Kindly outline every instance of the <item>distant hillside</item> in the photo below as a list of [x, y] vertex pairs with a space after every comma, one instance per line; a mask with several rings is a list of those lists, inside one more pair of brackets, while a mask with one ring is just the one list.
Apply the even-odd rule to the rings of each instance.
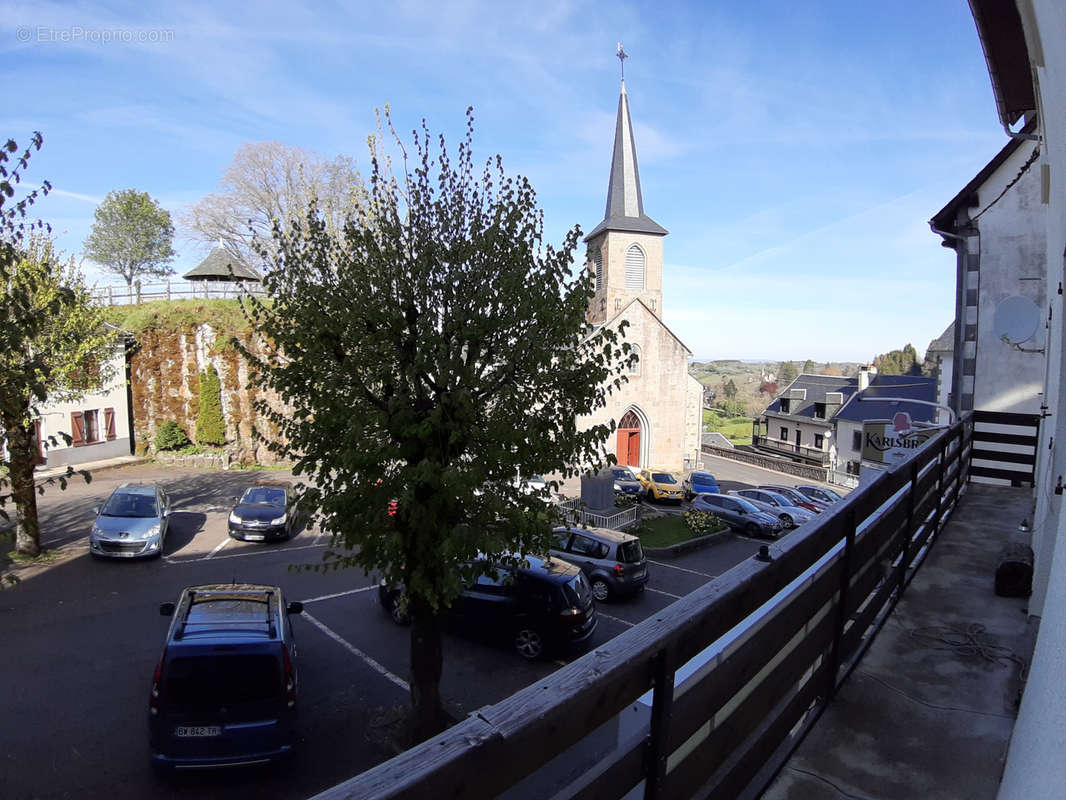
[[[772, 389], [776, 386], [780, 392], [790, 381], [787, 368], [784, 376], [780, 375], [784, 363], [771, 361], [753, 362], [730, 359], [708, 361], [695, 361], [690, 364], [690, 373], [716, 395], [712, 405], [726, 399], [725, 386], [731, 381], [736, 390], [735, 400], [743, 404], [749, 417], [757, 417], [773, 399]], [[856, 375], [861, 364], [857, 362], [816, 362], [792, 361], [791, 365], [795, 375], [804, 371], [819, 374]], [[770, 377], [772, 382], [769, 386], [764, 385], [764, 377]]]

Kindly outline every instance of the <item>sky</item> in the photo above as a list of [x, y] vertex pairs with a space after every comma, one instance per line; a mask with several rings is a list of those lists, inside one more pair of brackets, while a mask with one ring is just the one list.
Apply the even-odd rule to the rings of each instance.
[[[664, 243], [663, 319], [698, 359], [863, 361], [911, 342], [921, 354], [953, 319], [955, 260], [926, 224], [1006, 142], [967, 0], [897, 0], [893, 2], [738, 0], [655, 3], [479, 0], [316, 3], [312, 11], [288, 2], [64, 3], [0, 1], [0, 57], [4, 66], [0, 137], [26, 143], [34, 130], [44, 135], [44, 147], [31, 163], [26, 185], [48, 179], [55, 189], [33, 212], [53, 226], [60, 247], [79, 258], [97, 206], [111, 189], [145, 190], [178, 220], [186, 209], [213, 190], [241, 143], [273, 140], [368, 164], [366, 139], [375, 129], [375, 110], [389, 104], [398, 130], [410, 131], [424, 120], [454, 144], [464, 133], [466, 107], [474, 107], [476, 159], [502, 154], [506, 170], [527, 176], [537, 191], [549, 241], [559, 242], [575, 223], [587, 233], [603, 218], [619, 89], [618, 41], [628, 53], [625, 71], [646, 213], [670, 231]], [[198, 264], [210, 249], [178, 226], [174, 267], [179, 275]], [[85, 260], [86, 278], [100, 284], [122, 282]]]

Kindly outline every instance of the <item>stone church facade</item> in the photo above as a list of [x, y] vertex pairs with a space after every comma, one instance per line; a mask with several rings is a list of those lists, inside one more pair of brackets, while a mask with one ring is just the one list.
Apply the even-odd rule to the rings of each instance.
[[621, 88], [605, 217], [587, 236], [587, 268], [595, 275], [596, 291], [587, 313], [590, 323], [616, 328], [626, 320], [625, 340], [637, 348], [638, 362], [630, 371], [627, 383], [609, 396], [606, 407], [578, 421], [583, 426], [613, 421], [617, 429], [607, 446], [621, 464], [678, 471], [695, 468], [699, 461], [703, 387], [687, 370], [692, 353], [663, 322], [662, 279], [663, 243], [668, 231], [644, 213], [635, 144], [624, 80]]

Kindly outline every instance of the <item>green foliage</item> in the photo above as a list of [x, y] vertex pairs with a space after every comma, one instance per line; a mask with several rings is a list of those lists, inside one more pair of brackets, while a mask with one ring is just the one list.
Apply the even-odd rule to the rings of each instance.
[[7, 474], [0, 477], [0, 506], [12, 498], [19, 511], [16, 529], [16, 550], [31, 557], [39, 551], [39, 530], [33, 472], [37, 453], [34, 431], [37, 404], [46, 401], [72, 401], [110, 381], [116, 336], [104, 326], [100, 310], [91, 303], [89, 290], [73, 259], [65, 259], [54, 248], [48, 225], [25, 220], [30, 206], [52, 188], [47, 181], [8, 207], [34, 150], [41, 149], [41, 134], [33, 134], [30, 147], [20, 153], [16, 142], [8, 141], [0, 150], [0, 283], [4, 288], [0, 301], [0, 419], [7, 446], [2, 464]]
[[726, 398], [731, 401], [736, 399], [737, 393], [737, 386], [731, 378], [723, 385], [723, 392]]
[[795, 364], [791, 361], [784, 361], [779, 365], [777, 377], [779, 386], [784, 388], [798, 376], [798, 372]]
[[[109, 306], [103, 312], [107, 320], [118, 327], [136, 334], [151, 330], [173, 331], [190, 329], [206, 322], [217, 330], [233, 334], [241, 334], [250, 331], [251, 327], [241, 309], [239, 301], [235, 299], [186, 299], [169, 301], [161, 300], [137, 304]], [[227, 343], [219, 341], [215, 347], [219, 350], [225, 349]]]
[[[268, 306], [251, 297], [246, 307], [265, 345], [262, 356], [242, 348], [253, 367], [253, 385], [290, 401], [294, 412], [281, 414], [260, 398], [254, 407], [279, 434], [256, 433], [272, 452], [294, 462], [293, 472], [309, 479], [297, 489], [302, 507], [313, 510], [323, 531], [339, 545], [325, 557], [324, 568], [358, 566], [406, 587], [412, 621], [412, 692], [422, 735], [425, 707], [439, 702], [440, 632], [437, 614], [461, 592], [466, 581], [493, 561], [515, 562], [510, 553], [546, 552], [555, 509], [514, 483], [515, 474], [577, 474], [581, 469], [602, 466], [609, 425], [578, 429], [577, 419], [605, 406], [607, 394], [623, 384], [630, 347], [614, 327], [594, 329], [585, 318], [593, 287], [587, 271], [570, 272], [581, 229], [569, 230], [560, 248], [544, 243], [543, 216], [529, 181], [505, 175], [499, 156], [479, 171], [472, 162], [472, 114], [455, 162], [441, 139], [438, 151], [425, 127], [415, 138], [412, 160], [396, 175], [373, 137], [368, 202], [337, 231], [312, 203], [300, 224], [275, 228], [276, 259], [269, 261], [262, 284], [273, 302]], [[396, 515], [387, 514], [391, 500], [399, 503]], [[397, 136], [395, 149], [407, 153]]]
[[723, 530], [727, 527], [723, 521], [715, 514], [694, 509], [691, 509], [684, 513], [684, 520], [686, 525], [695, 535], [700, 536]]
[[909, 342], [900, 350], [894, 350], [876, 357], [873, 363], [879, 374], [892, 375], [922, 375], [922, 363], [918, 358], [915, 348]]
[[614, 507], [621, 510], [629, 508], [639, 504], [640, 500], [639, 496], [632, 494], [617, 492], [614, 496]]
[[145, 192], [128, 189], [119, 191], [112, 190], [94, 212], [94, 223], [84, 246], [86, 256], [111, 272], [124, 278], [129, 286], [140, 277], [165, 277], [175, 273], [167, 265], [175, 255], [172, 245], [174, 230], [170, 214]]
[[814, 363], [811, 359], [807, 359], [804, 363], [802, 370], [801, 369], [802, 373], [813, 374], [815, 369]]
[[154, 444], [157, 451], [169, 451], [178, 450], [192, 444], [186, 432], [174, 420], [164, 420], [157, 428]]
[[743, 417], [746, 413], [747, 409], [746, 404], [738, 400], [727, 399], [716, 403], [716, 409], [724, 416], [732, 418]]
[[199, 374], [199, 409], [196, 425], [196, 440], [198, 444], [206, 446], [222, 446], [226, 440], [226, 432], [222, 409], [220, 380], [213, 364], [209, 363], [206, 369]]

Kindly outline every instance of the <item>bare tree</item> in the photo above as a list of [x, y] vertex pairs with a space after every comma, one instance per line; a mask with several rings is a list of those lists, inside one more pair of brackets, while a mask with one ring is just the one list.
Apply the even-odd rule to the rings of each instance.
[[218, 192], [207, 195], [190, 209], [180, 220], [189, 237], [205, 242], [219, 243], [232, 254], [251, 266], [264, 266], [256, 245], [272, 257], [277, 246], [271, 236], [275, 220], [285, 234], [291, 233], [292, 220], [301, 218], [312, 200], [333, 232], [339, 231], [347, 214], [362, 206], [365, 195], [363, 184], [351, 158], [341, 155], [329, 160], [315, 151], [286, 145], [276, 141], [244, 143], [237, 151], [232, 162], [223, 175]]

